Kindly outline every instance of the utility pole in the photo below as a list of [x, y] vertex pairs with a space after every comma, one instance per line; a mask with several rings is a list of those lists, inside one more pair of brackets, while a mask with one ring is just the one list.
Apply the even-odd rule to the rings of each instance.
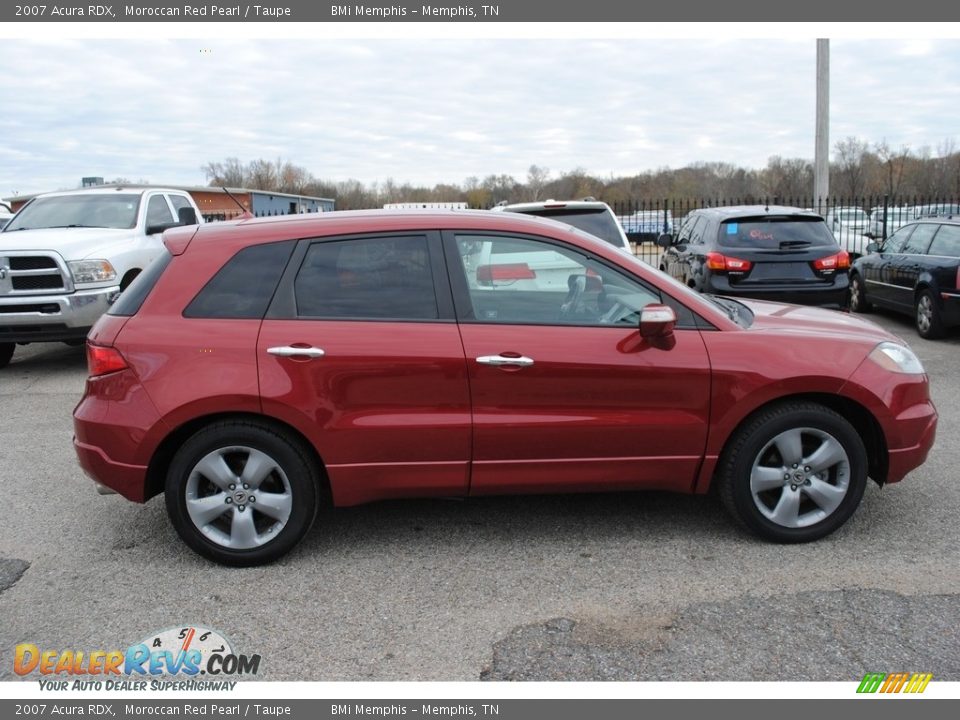
[[827, 208], [819, 206], [829, 197], [829, 39], [817, 39], [816, 82], [816, 124], [814, 178], [814, 195], [815, 211], [823, 213]]

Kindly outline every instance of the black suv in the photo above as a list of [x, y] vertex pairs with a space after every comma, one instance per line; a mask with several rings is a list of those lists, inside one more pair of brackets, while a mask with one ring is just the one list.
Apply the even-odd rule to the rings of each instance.
[[960, 325], [960, 218], [946, 217], [942, 218], [927, 218], [906, 224], [881, 243], [866, 246], [870, 254], [857, 259], [850, 273], [850, 306], [854, 312], [867, 312], [873, 304], [914, 316], [919, 336], [929, 339], [942, 337], [948, 327]]
[[847, 303], [849, 256], [840, 247], [828, 229], [822, 217], [811, 211], [781, 206], [737, 206], [695, 210], [685, 218], [676, 237], [662, 235], [657, 242], [663, 249], [659, 268], [679, 281], [701, 292], [783, 302], [843, 308]]

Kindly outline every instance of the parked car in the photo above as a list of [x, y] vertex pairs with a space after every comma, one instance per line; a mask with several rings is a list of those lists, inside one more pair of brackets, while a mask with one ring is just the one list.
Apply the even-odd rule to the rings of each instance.
[[189, 193], [173, 189], [116, 187], [53, 193], [37, 196], [24, 205], [0, 233], [0, 369], [8, 364], [17, 344], [52, 341], [81, 344], [95, 321], [104, 313], [116, 296], [162, 251], [161, 232], [179, 224], [191, 225], [203, 222], [198, 209]]
[[11, 214], [0, 210], [0, 230], [2, 230], [10, 220], [13, 216], [12, 212]]
[[620, 223], [628, 238], [638, 242], [649, 240], [655, 240], [663, 233], [673, 234], [674, 226], [672, 211], [667, 209], [665, 210], [641, 210], [622, 217]]
[[838, 246], [819, 215], [798, 208], [775, 206], [736, 206], [695, 210], [686, 216], [676, 237], [664, 236], [658, 241], [663, 248], [659, 269], [698, 292], [840, 308], [846, 304], [848, 287], [847, 276], [849, 261], [848, 254]]
[[887, 238], [896, 230], [914, 218], [915, 208], [907, 206], [889, 206], [885, 208], [881, 206], [874, 206], [870, 211], [868, 226], [865, 235], [872, 240]]
[[954, 203], [941, 202], [916, 206], [914, 209], [914, 218], [918, 219], [930, 217], [936, 217], [955, 216], [960, 215], [960, 204]]
[[850, 308], [856, 312], [867, 312], [875, 305], [913, 316], [919, 336], [929, 339], [942, 337], [949, 328], [960, 325], [960, 219], [940, 218], [910, 222], [895, 232], [885, 242], [869, 246], [874, 252], [856, 260], [850, 274]]
[[[842, 525], [858, 507], [868, 476], [880, 484], [896, 482], [924, 461], [934, 439], [937, 418], [921, 363], [901, 340], [856, 316], [803, 307], [702, 296], [606, 242], [562, 224], [512, 213], [360, 211], [229, 222], [169, 230], [165, 250], [95, 325], [88, 340], [89, 380], [74, 414], [75, 446], [82, 468], [100, 485], [138, 503], [163, 492], [173, 526], [191, 549], [222, 564], [249, 565], [270, 561], [290, 550], [307, 533], [321, 505], [347, 506], [388, 498], [652, 489], [704, 494], [714, 483], [733, 518], [764, 538], [782, 542], [816, 541]], [[563, 288], [490, 286], [495, 270], [480, 270], [470, 258], [488, 246], [495, 257], [502, 248], [563, 255], [578, 270]]]
[[866, 236], [869, 226], [869, 217], [862, 208], [840, 206], [829, 209], [825, 217], [825, 222], [840, 246], [849, 254], [851, 261], [866, 252], [865, 247], [872, 240]]
[[491, 210], [518, 213], [553, 219], [576, 227], [628, 252], [632, 252], [630, 243], [617, 217], [606, 203], [587, 198], [582, 200], [558, 201], [552, 199], [541, 202], [518, 203], [514, 204], [500, 203]]

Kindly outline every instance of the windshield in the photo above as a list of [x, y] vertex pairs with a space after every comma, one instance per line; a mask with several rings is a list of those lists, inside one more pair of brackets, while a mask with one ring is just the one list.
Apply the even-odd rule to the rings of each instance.
[[565, 223], [584, 231], [620, 248], [624, 246], [622, 237], [615, 218], [603, 208], [596, 209], [541, 209], [524, 212], [527, 214], [554, 219]]
[[836, 213], [842, 224], [851, 225], [856, 225], [865, 224], [868, 218], [865, 212], [858, 208], [853, 208], [849, 209], [841, 209]]
[[39, 197], [28, 203], [6, 227], [3, 232], [46, 228], [87, 227], [127, 229], [135, 228], [140, 198], [140, 194], [121, 194], [86, 194]]
[[792, 217], [743, 218], [736, 220], [724, 221], [720, 226], [718, 244], [724, 247], [758, 249], [781, 249], [832, 246], [835, 242], [821, 217], [796, 216]]

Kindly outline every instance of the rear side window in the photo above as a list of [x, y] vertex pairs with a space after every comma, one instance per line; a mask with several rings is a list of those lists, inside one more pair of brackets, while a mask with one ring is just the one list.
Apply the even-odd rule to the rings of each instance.
[[818, 217], [765, 217], [763, 218], [744, 218], [727, 220], [721, 223], [718, 238], [718, 244], [723, 247], [753, 249], [780, 249], [833, 246], [836, 242], [823, 220]]
[[612, 214], [603, 209], [588, 209], [580, 210], [558, 209], [545, 209], [524, 213], [536, 216], [549, 218], [566, 223], [618, 247], [623, 247], [623, 241], [616, 220]]
[[347, 319], [393, 319], [422, 320], [439, 319], [439, 314], [426, 236], [401, 236], [397, 237], [377, 237], [315, 243], [309, 249], [295, 281], [295, 293], [298, 316], [305, 317]]
[[108, 310], [109, 315], [130, 317], [136, 314], [149, 294], [172, 259], [170, 252], [165, 251], [147, 266], [121, 294], [119, 298]]
[[264, 316], [295, 245], [295, 240], [247, 247], [235, 254], [213, 277], [191, 302], [183, 313], [184, 317], [201, 318], [260, 319]]
[[929, 252], [930, 255], [949, 257], [960, 257], [960, 226], [952, 225], [943, 225], [937, 233], [930, 247]]

